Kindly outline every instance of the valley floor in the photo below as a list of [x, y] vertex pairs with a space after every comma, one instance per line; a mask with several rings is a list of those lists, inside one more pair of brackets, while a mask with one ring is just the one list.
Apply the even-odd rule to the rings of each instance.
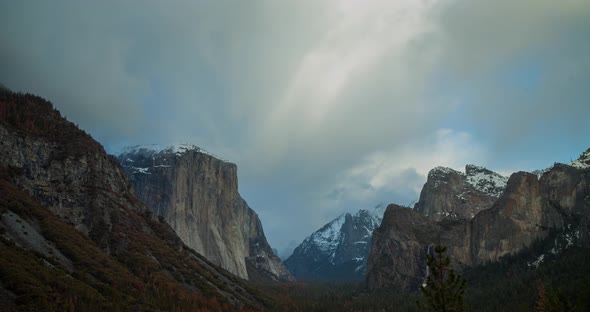
[[[590, 248], [569, 248], [557, 257], [545, 256], [545, 260], [535, 268], [528, 259], [544, 251], [552, 237], [537, 243], [514, 256], [504, 258], [499, 262], [468, 269], [462, 272], [467, 281], [465, 296], [465, 311], [590, 311], [590, 258]], [[417, 301], [424, 300], [419, 292], [412, 293], [393, 289], [387, 289], [371, 292], [367, 291], [363, 283], [350, 284], [308, 283], [287, 283], [263, 288], [264, 292], [271, 294], [277, 301], [276, 311], [418, 311]], [[545, 305], [545, 310], [540, 310], [540, 305]]]

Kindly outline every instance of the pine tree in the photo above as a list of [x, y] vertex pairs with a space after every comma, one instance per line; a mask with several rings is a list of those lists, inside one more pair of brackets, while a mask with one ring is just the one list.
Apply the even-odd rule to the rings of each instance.
[[447, 247], [438, 244], [434, 249], [435, 256], [427, 255], [427, 264], [430, 274], [427, 278], [425, 284], [421, 286], [421, 290], [425, 299], [425, 303], [419, 303], [418, 307], [420, 311], [460, 312], [464, 310], [464, 305], [463, 300], [466, 283], [465, 279], [450, 268], [450, 259], [445, 254]]
[[546, 312], [571, 311], [574, 309], [562, 293], [557, 292], [550, 288], [546, 288], [542, 280], [537, 280], [537, 286], [538, 298], [535, 304], [535, 311], [540, 312]]

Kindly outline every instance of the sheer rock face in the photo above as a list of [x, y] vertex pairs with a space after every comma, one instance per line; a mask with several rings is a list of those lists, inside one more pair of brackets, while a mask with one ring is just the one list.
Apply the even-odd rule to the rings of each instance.
[[[367, 283], [370, 288], [396, 287], [413, 290], [425, 279], [425, 256], [430, 246], [440, 243], [449, 247], [449, 254], [457, 268], [480, 264], [490, 261], [498, 261], [500, 257], [516, 252], [529, 245], [535, 240], [546, 237], [549, 229], [577, 228], [579, 244], [589, 245], [590, 241], [588, 232], [590, 221], [590, 169], [558, 164], [553, 167], [539, 179], [536, 175], [523, 172], [516, 173], [511, 176], [503, 193], [490, 209], [480, 211], [473, 219], [440, 219], [429, 215], [425, 216], [418, 211], [393, 205], [387, 208], [382, 224], [375, 232], [368, 263]], [[459, 179], [456, 175], [446, 180], [452, 185], [452, 179]]]
[[[80, 270], [78, 276], [89, 276], [99, 284], [113, 282], [108, 275], [92, 277], [93, 269], [122, 273], [137, 279], [133, 284], [153, 281], [154, 276], [145, 272], [157, 272], [166, 285], [182, 287], [191, 293], [226, 299], [238, 309], [247, 306], [263, 310], [262, 302], [231, 274], [213, 265], [201, 256], [188, 249], [170, 227], [158, 221], [133, 194], [131, 184], [116, 158], [106, 154], [102, 146], [74, 124], [65, 120], [51, 104], [39, 97], [2, 91], [0, 95], [0, 178], [3, 192], [20, 199], [25, 198], [30, 202], [20, 205], [21, 215], [8, 209], [0, 215], [0, 231], [3, 237], [18, 242], [25, 252], [31, 250], [49, 257], [56, 257], [65, 271]], [[71, 226], [83, 234], [84, 239], [75, 239], [72, 246], [54, 244], [42, 229], [37, 215], [27, 215], [32, 211], [31, 205], [49, 209], [64, 228], [57, 229], [61, 236], [53, 236], [62, 242], [67, 241]], [[109, 258], [99, 267], [86, 267], [91, 264], [84, 261], [89, 254]], [[80, 241], [88, 243], [88, 248], [74, 248]], [[15, 224], [19, 224], [18, 231], [13, 230]], [[259, 226], [259, 221], [249, 221]], [[27, 231], [21, 235], [21, 227]], [[144, 268], [137, 267], [139, 262]]]
[[441, 229], [436, 223], [411, 209], [395, 205], [389, 205], [385, 213], [381, 226], [374, 231], [373, 238], [373, 243], [370, 251], [367, 272], [367, 281], [370, 288], [378, 288], [394, 285], [406, 289], [413, 289], [418, 287], [421, 282], [418, 277], [426, 275], [425, 261], [420, 260], [425, 259], [429, 242], [435, 241]]
[[293, 279], [278, 257], [274, 255], [266, 239], [258, 216], [238, 194], [237, 165], [216, 158], [193, 146], [183, 146], [163, 149], [148, 147], [137, 147], [123, 152], [119, 157], [121, 164], [130, 177], [136, 196], [146, 204], [149, 209], [166, 220], [187, 246], [202, 254], [208, 259], [240, 277], [247, 279], [252, 275], [254, 279], [267, 279], [284, 281]]
[[480, 211], [490, 208], [498, 198], [504, 190], [507, 179], [500, 175], [485, 168], [472, 165], [467, 165], [465, 174], [449, 168], [439, 167], [434, 168], [429, 172], [427, 181], [424, 186], [421, 192], [419, 202], [415, 205], [415, 209], [420, 213], [437, 221], [445, 219], [471, 219]]
[[516, 252], [529, 245], [536, 239], [546, 237], [548, 227], [554, 227], [559, 228], [563, 227], [564, 221], [554, 208], [548, 205], [546, 200], [540, 190], [540, 185], [536, 175], [520, 172], [512, 175], [504, 196], [499, 199], [492, 209], [482, 212], [475, 217], [471, 223], [471, 264], [479, 264], [489, 261], [496, 261], [502, 256]]
[[121, 170], [115, 159], [107, 155], [97, 142], [95, 147], [99, 152], [90, 151], [76, 155], [62, 145], [19, 133], [0, 125], [0, 136], [2, 140], [0, 147], [0, 158], [3, 166], [18, 168], [22, 174], [17, 176], [15, 184], [28, 191], [31, 195], [39, 200], [58, 216], [68, 221], [84, 234], [93, 238], [103, 249], [110, 250], [110, 243], [105, 232], [111, 230], [112, 224], [111, 219], [118, 207], [122, 207], [139, 212], [145, 209], [131, 194], [131, 187], [125, 175]]

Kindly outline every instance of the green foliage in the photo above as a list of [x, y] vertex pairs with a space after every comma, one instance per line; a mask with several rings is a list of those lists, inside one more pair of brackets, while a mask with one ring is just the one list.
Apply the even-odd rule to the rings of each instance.
[[[552, 253], [553, 243], [561, 232], [551, 230], [545, 239], [537, 241], [527, 248], [518, 253], [504, 257], [498, 262], [467, 268], [462, 272], [469, 283], [465, 294], [465, 300], [468, 310], [481, 311], [505, 311], [519, 309], [523, 311], [532, 311], [536, 309], [539, 302], [544, 302], [548, 307], [558, 307], [552, 310], [563, 311], [590, 311], [590, 282], [587, 277], [590, 276], [590, 248], [584, 247], [572, 247], [563, 251], [557, 256]], [[532, 260], [537, 259], [540, 255], [544, 255], [544, 260], [536, 267], [530, 264]], [[543, 291], [539, 291], [541, 282]], [[547, 299], [540, 300], [543, 296]]]
[[456, 273], [451, 267], [449, 257], [445, 255], [446, 247], [438, 245], [434, 247], [435, 256], [427, 255], [427, 265], [430, 273], [427, 278], [425, 285], [421, 285], [421, 290], [424, 296], [425, 302], [419, 304], [420, 311], [431, 311], [454, 312], [463, 311], [464, 307], [463, 299], [465, 290], [466, 282], [464, 278]]

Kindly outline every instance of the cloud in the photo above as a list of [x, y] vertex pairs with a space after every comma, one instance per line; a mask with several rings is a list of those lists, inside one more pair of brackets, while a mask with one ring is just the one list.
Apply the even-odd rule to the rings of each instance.
[[338, 207], [345, 207], [351, 202], [364, 203], [381, 201], [386, 203], [395, 202], [400, 204], [409, 205], [417, 200], [428, 173], [434, 166], [446, 166], [463, 172], [465, 164], [485, 161], [486, 152], [484, 147], [476, 141], [470, 134], [463, 132], [457, 132], [450, 129], [440, 129], [432, 134], [417, 141], [407, 142], [406, 146], [397, 146], [388, 150], [375, 152], [369, 155], [358, 165], [345, 171], [339, 179], [341, 181], [335, 190], [331, 192], [329, 198], [335, 200]]
[[[280, 247], [302, 238], [339, 212], [369, 207], [384, 199], [410, 204], [431, 166], [463, 167], [465, 160], [495, 168], [536, 167], [577, 154], [587, 148], [590, 89], [585, 86], [590, 79], [590, 6], [586, 0], [528, 0], [516, 1], [423, 0], [229, 1], [111, 1], [87, 2], [60, 0], [49, 3], [24, 0], [0, 4], [0, 82], [16, 90], [34, 92], [51, 100], [71, 120], [79, 124], [114, 152], [123, 144], [192, 142], [239, 164], [241, 192], [260, 215], [271, 243]], [[514, 165], [516, 157], [529, 161]]]
[[[586, 1], [575, 0], [561, 1], [511, 1], [502, 0], [493, 2], [481, 1], [447, 1], [436, 9], [433, 15], [437, 25], [440, 48], [440, 59], [435, 66], [432, 83], [442, 85], [439, 95], [446, 101], [456, 101], [458, 111], [465, 116], [459, 123], [477, 129], [479, 135], [489, 140], [490, 152], [500, 154], [524, 152], [522, 148], [537, 148], [537, 154], [550, 152], [540, 146], [549, 144], [555, 147], [564, 139], [563, 133], [569, 133], [568, 144], [585, 141], [584, 136], [590, 131], [590, 127], [583, 117], [590, 113], [590, 105], [586, 105], [590, 91], [582, 86], [590, 77], [590, 41], [586, 39], [590, 31], [590, 4]], [[558, 135], [543, 123], [562, 128]]]

